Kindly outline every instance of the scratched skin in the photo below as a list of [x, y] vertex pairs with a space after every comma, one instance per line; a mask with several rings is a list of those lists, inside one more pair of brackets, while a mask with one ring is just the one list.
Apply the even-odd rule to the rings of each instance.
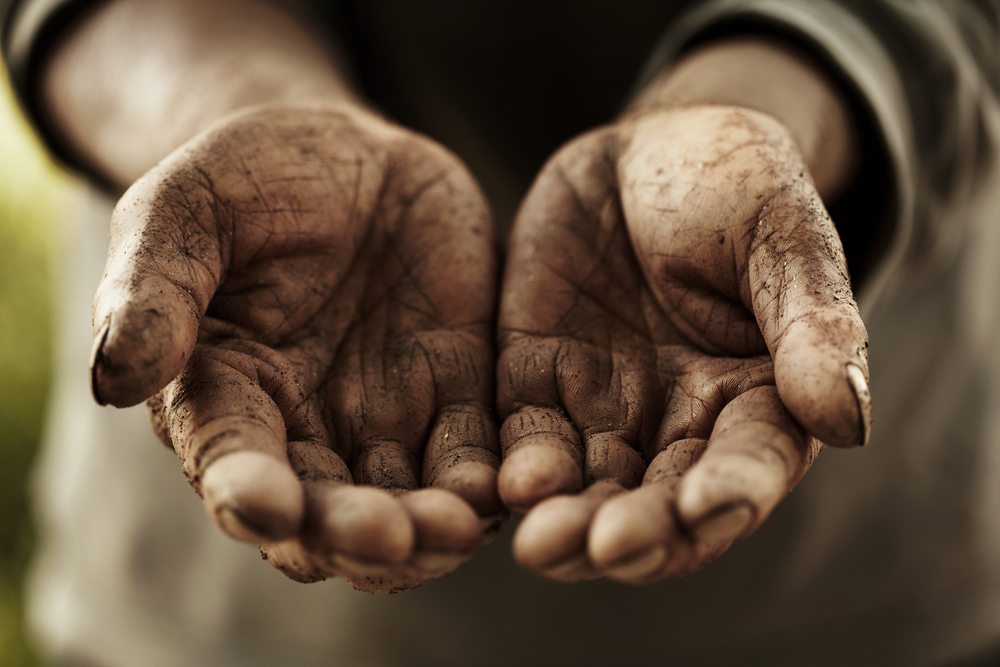
[[697, 569], [756, 528], [807, 471], [824, 443], [844, 448], [866, 441], [871, 414], [867, 386], [867, 336], [853, 299], [840, 240], [791, 137], [779, 123], [763, 114], [732, 107], [704, 107], [647, 113], [582, 136], [558, 152], [544, 168], [522, 206], [510, 239], [499, 316], [498, 404], [504, 461], [499, 478], [501, 496], [508, 506], [528, 512], [514, 539], [516, 560], [551, 579], [567, 581], [604, 576], [643, 584]]
[[100, 401], [122, 406], [149, 399], [155, 429], [179, 456], [186, 475], [220, 528], [232, 537], [260, 545], [267, 560], [293, 578], [307, 582], [341, 574], [366, 591], [396, 591], [454, 570], [495, 532], [503, 511], [495, 488], [499, 455], [493, 418], [494, 354], [492, 347], [497, 269], [491, 217], [476, 184], [455, 157], [430, 141], [351, 108], [263, 108], [224, 121], [179, 149], [134, 185], [115, 209], [107, 269], [95, 301], [94, 393]]

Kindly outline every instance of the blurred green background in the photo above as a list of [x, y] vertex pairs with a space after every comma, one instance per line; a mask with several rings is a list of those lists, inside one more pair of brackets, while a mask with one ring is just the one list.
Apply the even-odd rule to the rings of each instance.
[[0, 247], [4, 250], [0, 260], [0, 451], [3, 457], [0, 466], [0, 667], [40, 664], [24, 633], [23, 578], [32, 543], [32, 529], [28, 494], [31, 467], [41, 434], [50, 373], [51, 335], [51, 261], [50, 244], [62, 221], [70, 179], [56, 170], [46, 157], [15, 104], [7, 80], [0, 82]]

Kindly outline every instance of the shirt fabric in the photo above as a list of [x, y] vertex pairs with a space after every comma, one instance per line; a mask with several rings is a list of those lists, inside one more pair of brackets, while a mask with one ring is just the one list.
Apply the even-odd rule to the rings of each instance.
[[[104, 260], [109, 201], [90, 197], [64, 239], [57, 370], [48, 432], [36, 475], [40, 544], [30, 587], [31, 626], [49, 654], [107, 665], [397, 665], [620, 664], [937, 665], [1000, 643], [1000, 295], [1000, 178], [996, 156], [1000, 141], [998, 3], [739, 0], [673, 4], [666, 2], [489, 3], [360, 1], [313, 4], [345, 42], [367, 92], [394, 117], [443, 141], [467, 160], [504, 219], [547, 154], [578, 132], [610, 119], [647, 62], [647, 73], [666, 66], [690, 43], [725, 30], [764, 31], [795, 40], [829, 68], [855, 102], [874, 173], [861, 172], [881, 193], [833, 213], [844, 238], [884, 238], [859, 294], [871, 340], [871, 372], [876, 421], [868, 449], [823, 454], [807, 477], [758, 532], [697, 575], [638, 589], [603, 581], [571, 585], [552, 584], [516, 567], [510, 555], [510, 530], [458, 572], [414, 591], [387, 597], [356, 593], [341, 581], [299, 586], [266, 566], [252, 549], [225, 539], [209, 522], [172, 458], [152, 437], [143, 409], [106, 410], [90, 400], [87, 373], [89, 303]], [[82, 2], [22, 2], [8, 14], [5, 47], [14, 82], [43, 135], [47, 130], [30, 88], [40, 55]]]

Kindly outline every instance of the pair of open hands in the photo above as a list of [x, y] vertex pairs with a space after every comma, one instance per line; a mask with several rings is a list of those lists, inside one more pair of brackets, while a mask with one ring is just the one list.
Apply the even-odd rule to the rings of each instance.
[[311, 581], [341, 574], [366, 591], [402, 590], [452, 571], [496, 533], [507, 508], [528, 512], [513, 542], [518, 562], [555, 580], [606, 577], [642, 584], [696, 569], [756, 528], [808, 469], [822, 445], [862, 445], [870, 429], [866, 334], [852, 295], [841, 244], [794, 143], [782, 125], [766, 115], [735, 107], [696, 107], [648, 113], [587, 133], [560, 150], [542, 170], [521, 208], [509, 241], [498, 309], [498, 263], [490, 212], [478, 188], [460, 161], [433, 142], [354, 107], [258, 108], [230, 117], [184, 145], [132, 186], [115, 209], [107, 268], [95, 301], [94, 393], [100, 402], [123, 406], [149, 399], [155, 431], [177, 451], [185, 473], [219, 527], [233, 538], [260, 544], [267, 560], [296, 580]]

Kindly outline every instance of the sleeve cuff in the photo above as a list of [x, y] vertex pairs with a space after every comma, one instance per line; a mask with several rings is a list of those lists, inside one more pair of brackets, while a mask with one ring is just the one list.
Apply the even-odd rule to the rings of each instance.
[[6, 18], [3, 28], [3, 53], [16, 99], [36, 130], [50, 154], [59, 162], [73, 168], [82, 168], [81, 162], [57, 138], [40, 107], [37, 85], [40, 81], [38, 71], [43, 62], [49, 46], [61, 33], [85, 11], [95, 4], [95, 0], [36, 0], [31, 2], [14, 2]]

